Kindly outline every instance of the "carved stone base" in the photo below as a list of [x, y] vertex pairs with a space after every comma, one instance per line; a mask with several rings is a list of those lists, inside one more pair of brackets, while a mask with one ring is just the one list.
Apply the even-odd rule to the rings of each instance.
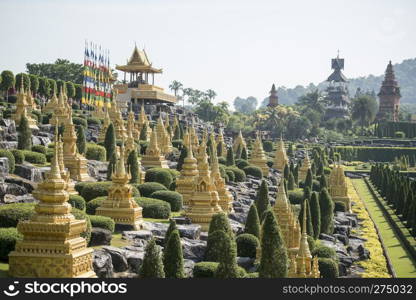
[[158, 167], [159, 168], [168, 168], [168, 165], [166, 159], [162, 156], [158, 157], [154, 157], [145, 155], [142, 158], [141, 163], [143, 167], [148, 168]]

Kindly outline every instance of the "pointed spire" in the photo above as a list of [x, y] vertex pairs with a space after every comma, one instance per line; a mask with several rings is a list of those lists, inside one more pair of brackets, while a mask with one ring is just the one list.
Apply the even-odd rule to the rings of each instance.
[[120, 155], [117, 160], [117, 162], [115, 166], [115, 176], [120, 177], [124, 177], [126, 174], [126, 172], [124, 160], [124, 140], [123, 138], [122, 143], [120, 150]]
[[276, 197], [276, 202], [275, 204], [276, 208], [279, 207], [284, 207], [285, 209], [289, 209], [289, 202], [286, 195], [286, 191], [283, 177], [280, 181], [277, 194]]
[[59, 154], [57, 145], [55, 145], [54, 150], [54, 154], [52, 158], [51, 165], [51, 169], [48, 176], [49, 179], [62, 179], [60, 171], [58, 158]]
[[307, 239], [307, 225], [306, 227], [307, 221], [307, 211], [309, 208], [309, 204], [308, 200], [304, 200], [304, 204], [302, 224], [302, 232], [299, 249], [298, 256], [304, 258], [310, 258], [311, 256], [309, 245]]

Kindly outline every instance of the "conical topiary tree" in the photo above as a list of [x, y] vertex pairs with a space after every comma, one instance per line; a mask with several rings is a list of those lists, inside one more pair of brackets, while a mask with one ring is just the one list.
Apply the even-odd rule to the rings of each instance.
[[77, 143], [78, 152], [81, 154], [85, 154], [86, 152], [86, 139], [85, 135], [84, 128], [83, 126], [77, 126], [77, 138], [76, 145]]
[[248, 160], [248, 155], [246, 147], [243, 147], [241, 154], [241, 159]]
[[185, 147], [183, 147], [180, 153], [180, 155], [178, 159], [177, 166], [177, 170], [180, 171], [182, 170], [182, 165], [183, 167], [184, 160], [187, 156], [187, 148]]
[[403, 210], [403, 219], [406, 220], [408, 215], [410, 211], [413, 200], [413, 191], [409, 188], [408, 192], [407, 193], [405, 204], [405, 206]]
[[178, 126], [176, 126], [174, 132], [173, 140], [180, 140], [181, 138], [180, 131], [180, 127]]
[[258, 191], [256, 200], [255, 202], [259, 217], [261, 221], [263, 220], [263, 216], [264, 212], [270, 208], [270, 205], [268, 193], [269, 192], [267, 182], [264, 180], [262, 180], [260, 187]]
[[295, 184], [295, 180], [293, 175], [292, 172], [290, 172], [288, 182], [288, 190], [294, 190], [296, 186]]
[[288, 180], [289, 180], [289, 168], [287, 164], [285, 164], [284, 170], [283, 174], [285, 179]]
[[143, 125], [140, 132], [139, 139], [139, 140], [143, 141], [147, 141], [147, 125], [146, 123], [144, 124]]
[[157, 246], [154, 237], [148, 243], [145, 249], [144, 259], [141, 267], [139, 273], [140, 278], [165, 278], [165, 274], [162, 260], [159, 246]]
[[242, 145], [240, 144], [238, 144], [238, 146], [236, 150], [235, 157], [235, 159], [241, 159], [242, 149]]
[[331, 197], [328, 192], [326, 188], [323, 188], [320, 193], [319, 198], [319, 203], [321, 215], [321, 228], [320, 232], [323, 233], [328, 234], [332, 234], [334, 226], [333, 222], [334, 212], [333, 214], [334, 208], [334, 204]]
[[234, 240], [234, 235], [231, 228], [227, 215], [224, 213], [218, 213], [213, 216], [211, 220], [208, 232], [208, 236], [207, 245], [205, 253], [205, 260], [208, 261], [218, 262], [221, 255], [221, 247], [222, 239], [217, 232], [223, 232], [230, 236], [230, 238]]
[[261, 248], [261, 255], [259, 269], [259, 278], [280, 278], [287, 277], [288, 263], [287, 251], [278, 225], [273, 212], [271, 210], [267, 210], [264, 215], [264, 220], [262, 225]]
[[169, 226], [165, 234], [164, 239], [164, 244], [166, 244], [168, 240], [171, 233], [175, 230], [177, 230], [176, 221], [174, 219], [170, 219], [169, 222]]
[[217, 145], [217, 155], [218, 157], [222, 157], [223, 156], [227, 154], [225, 153], [223, 153], [222, 141], [221, 143], [220, 141]]
[[229, 220], [226, 214], [222, 212], [221, 212], [214, 215], [213, 216], [210, 222], [208, 233], [209, 234], [219, 230], [221, 230], [232, 236], [233, 234], [229, 221]]
[[129, 153], [127, 161], [127, 166], [131, 174], [130, 184], [131, 183], [140, 183], [140, 173], [138, 161], [138, 154], [136, 150], [133, 150], [129, 152]]
[[112, 157], [116, 150], [116, 137], [114, 125], [111, 122], [110, 125], [108, 127], [105, 135], [104, 146], [106, 149], [106, 158], [108, 162]]
[[116, 152], [113, 152], [113, 153], [109, 161], [109, 163], [107, 171], [107, 180], [111, 180], [112, 173], [115, 169], [116, 161], [117, 161]]
[[299, 181], [298, 177], [299, 173], [299, 166], [298, 163], [294, 169], [293, 174], [295, 180], [295, 184], [298, 185]]
[[320, 181], [319, 179], [320, 183], [320, 188], [322, 191], [322, 188], [327, 188], [327, 181], [325, 176], [324, 174], [320, 176]]
[[236, 260], [237, 251], [235, 242], [231, 238], [228, 234], [221, 230], [214, 233], [217, 233], [218, 237], [221, 241], [221, 251], [222, 255], [219, 258], [219, 264], [215, 272], [215, 278], [225, 279], [232, 278], [238, 278], [238, 268]]
[[321, 219], [319, 203], [319, 196], [317, 192], [313, 192], [311, 197], [310, 204], [310, 212], [311, 214], [314, 237], [314, 239], [318, 239], [320, 232], [321, 223]]
[[32, 144], [32, 133], [30, 128], [29, 125], [28, 119], [24, 116], [22, 116], [20, 120], [19, 126], [18, 129], [18, 144], [17, 146], [19, 150], [31, 150]]
[[184, 269], [184, 265], [182, 247], [179, 233], [180, 232], [176, 229], [171, 232], [165, 245], [163, 260], [165, 276], [168, 278], [185, 278]]
[[311, 189], [312, 189], [313, 179], [313, 177], [311, 169], [308, 169], [307, 175], [305, 180], [304, 183], [304, 188], [309, 187]]
[[256, 205], [252, 204], [249, 210], [246, 221], [245, 226], [244, 232], [255, 236], [260, 239], [260, 221], [257, 210]]
[[301, 204], [301, 209], [299, 215], [299, 223], [302, 224], [304, 214], [306, 211], [306, 218], [307, 224], [306, 222], [307, 230], [307, 234], [310, 236], [314, 237], [314, 233], [312, 221], [311, 213], [310, 209], [309, 200], [308, 198], [305, 198]]
[[231, 166], [235, 165], [235, 162], [233, 149], [232, 147], [228, 147], [226, 160], [226, 164], [227, 166]]

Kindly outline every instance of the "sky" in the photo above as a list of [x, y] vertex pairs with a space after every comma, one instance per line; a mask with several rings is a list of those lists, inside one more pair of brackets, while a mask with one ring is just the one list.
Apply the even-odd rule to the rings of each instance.
[[322, 82], [330, 73], [330, 59], [336, 57], [338, 49], [345, 62], [344, 74], [349, 78], [371, 74], [378, 75], [383, 73], [389, 60], [397, 63], [416, 56], [416, 17], [416, 1], [410, 0], [315, 0], [258, 0], [254, 1], [234, 0], [137, 0], [70, 0], [0, 0], [0, 71], [7, 69], [16, 72], [24, 72], [26, 63], [54, 62], [58, 57], [82, 64], [85, 40], [92, 41], [109, 50], [112, 67], [116, 64], [124, 64], [131, 54], [135, 45], [145, 49], [154, 67], [163, 68], [163, 74], [155, 76], [156, 84], [166, 89], [173, 80], [181, 81], [184, 86], [202, 90], [213, 89], [218, 94], [216, 101], [226, 101], [232, 103], [235, 97], [253, 96], [261, 100], [267, 97], [272, 84], [289, 87]]

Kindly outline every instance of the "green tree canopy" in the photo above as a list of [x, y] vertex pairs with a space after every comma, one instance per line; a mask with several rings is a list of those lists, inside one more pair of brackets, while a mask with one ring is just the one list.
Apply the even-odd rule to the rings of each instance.
[[78, 84], [82, 84], [83, 80], [83, 65], [79, 64], [73, 63], [65, 59], [58, 59], [53, 63], [42, 63], [38, 64], [34, 63], [27, 63], [26, 68], [28, 73], [57, 80], [70, 81]]

